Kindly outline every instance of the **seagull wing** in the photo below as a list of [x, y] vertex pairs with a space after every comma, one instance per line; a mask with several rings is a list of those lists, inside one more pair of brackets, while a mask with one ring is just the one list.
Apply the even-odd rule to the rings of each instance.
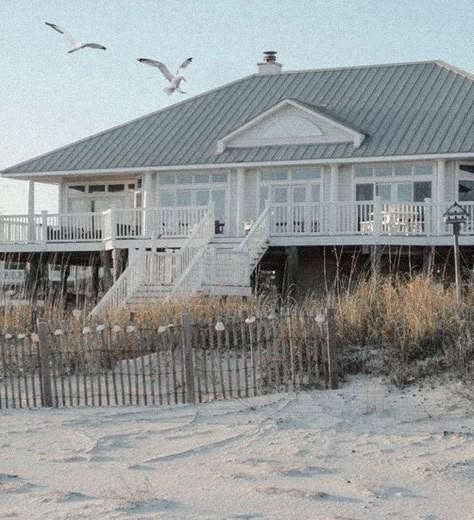
[[166, 65], [159, 61], [145, 58], [139, 58], [138, 61], [145, 64], [155, 67], [157, 67], [162, 73], [168, 81], [172, 82], [174, 78], [174, 77], [169, 70]]
[[76, 41], [70, 32], [62, 28], [55, 24], [46, 22], [44, 23], [49, 26], [53, 29], [61, 34], [63, 34], [68, 41], [72, 47], [76, 46], [78, 42]]
[[99, 44], [95, 43], [87, 43], [83, 45], [83, 47], [87, 47], [95, 49], [107, 50], [105, 49], [107, 48]]
[[178, 67], [176, 74], [178, 74], [180, 69], [183, 69], [187, 67], [191, 64], [193, 58], [192, 57], [187, 59]]

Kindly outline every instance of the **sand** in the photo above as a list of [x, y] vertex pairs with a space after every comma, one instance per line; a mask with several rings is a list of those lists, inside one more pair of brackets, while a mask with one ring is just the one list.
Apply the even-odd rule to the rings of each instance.
[[474, 419], [472, 403], [461, 396], [453, 383], [438, 383], [421, 388], [393, 389], [380, 380], [358, 375], [336, 390], [281, 394], [246, 399], [169, 407], [134, 407], [24, 410], [0, 411], [0, 518], [41, 519], [117, 519], [121, 518], [244, 519], [429, 519], [474, 519]]

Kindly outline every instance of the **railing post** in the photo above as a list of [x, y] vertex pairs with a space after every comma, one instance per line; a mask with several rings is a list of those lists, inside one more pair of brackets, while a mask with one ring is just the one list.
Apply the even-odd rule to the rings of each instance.
[[182, 338], [183, 344], [183, 356], [185, 368], [186, 403], [195, 404], [194, 366], [191, 327], [190, 315], [186, 313], [181, 315]]
[[432, 199], [430, 198], [425, 198], [424, 201], [426, 205], [423, 213], [424, 217], [424, 226], [425, 234], [430, 237], [433, 233], [432, 225], [432, 216], [433, 208]]
[[[44, 246], [46, 247], [48, 239], [48, 231], [47, 218], [48, 212], [44, 210], [41, 214], [41, 221], [42, 237], [41, 237], [43, 245]], [[34, 220], [33, 222], [33, 227], [34, 225]], [[35, 240], [34, 237], [33, 240]]]
[[380, 196], [376, 196], [374, 199], [374, 234], [378, 236], [379, 235], [381, 234], [382, 230], [383, 217], [382, 213], [383, 209], [383, 205]]
[[48, 407], [52, 407], [53, 405], [52, 387], [51, 380], [50, 361], [48, 325], [44, 322], [38, 322], [39, 347], [40, 361], [41, 385], [41, 397], [42, 405]]
[[113, 246], [115, 246], [115, 242], [117, 237], [117, 218], [116, 211], [114, 207], [115, 206], [111, 206], [109, 215], [110, 223], [110, 238]]

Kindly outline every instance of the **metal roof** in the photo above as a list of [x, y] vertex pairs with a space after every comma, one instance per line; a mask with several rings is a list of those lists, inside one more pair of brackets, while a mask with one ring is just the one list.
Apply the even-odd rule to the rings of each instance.
[[[320, 70], [284, 72], [272, 75], [252, 75], [69, 145], [4, 170], [3, 174], [100, 170], [114, 170], [140, 168], [214, 165], [232, 163], [336, 159], [458, 153], [472, 153], [474, 149], [474, 88], [472, 75], [442, 62], [427, 62], [366, 66]], [[332, 117], [364, 132], [368, 136], [357, 150], [350, 144], [322, 144], [269, 146], [227, 149], [221, 154], [216, 153], [216, 142], [284, 99], [290, 99], [315, 107], [323, 107]]]

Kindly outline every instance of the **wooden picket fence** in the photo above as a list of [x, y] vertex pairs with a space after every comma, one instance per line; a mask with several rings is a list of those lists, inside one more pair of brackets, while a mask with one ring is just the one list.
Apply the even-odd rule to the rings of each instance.
[[47, 323], [39, 323], [37, 333], [29, 335], [4, 335], [0, 339], [0, 408], [155, 405], [203, 402], [220, 399], [241, 398], [277, 392], [296, 391], [311, 388], [337, 388], [337, 370], [334, 311], [328, 308], [324, 323], [320, 317], [297, 314], [266, 318], [221, 317], [214, 323], [203, 322], [191, 323], [189, 315], [182, 315], [179, 323], [144, 330], [131, 323], [125, 327], [100, 325], [79, 331], [49, 331]]

